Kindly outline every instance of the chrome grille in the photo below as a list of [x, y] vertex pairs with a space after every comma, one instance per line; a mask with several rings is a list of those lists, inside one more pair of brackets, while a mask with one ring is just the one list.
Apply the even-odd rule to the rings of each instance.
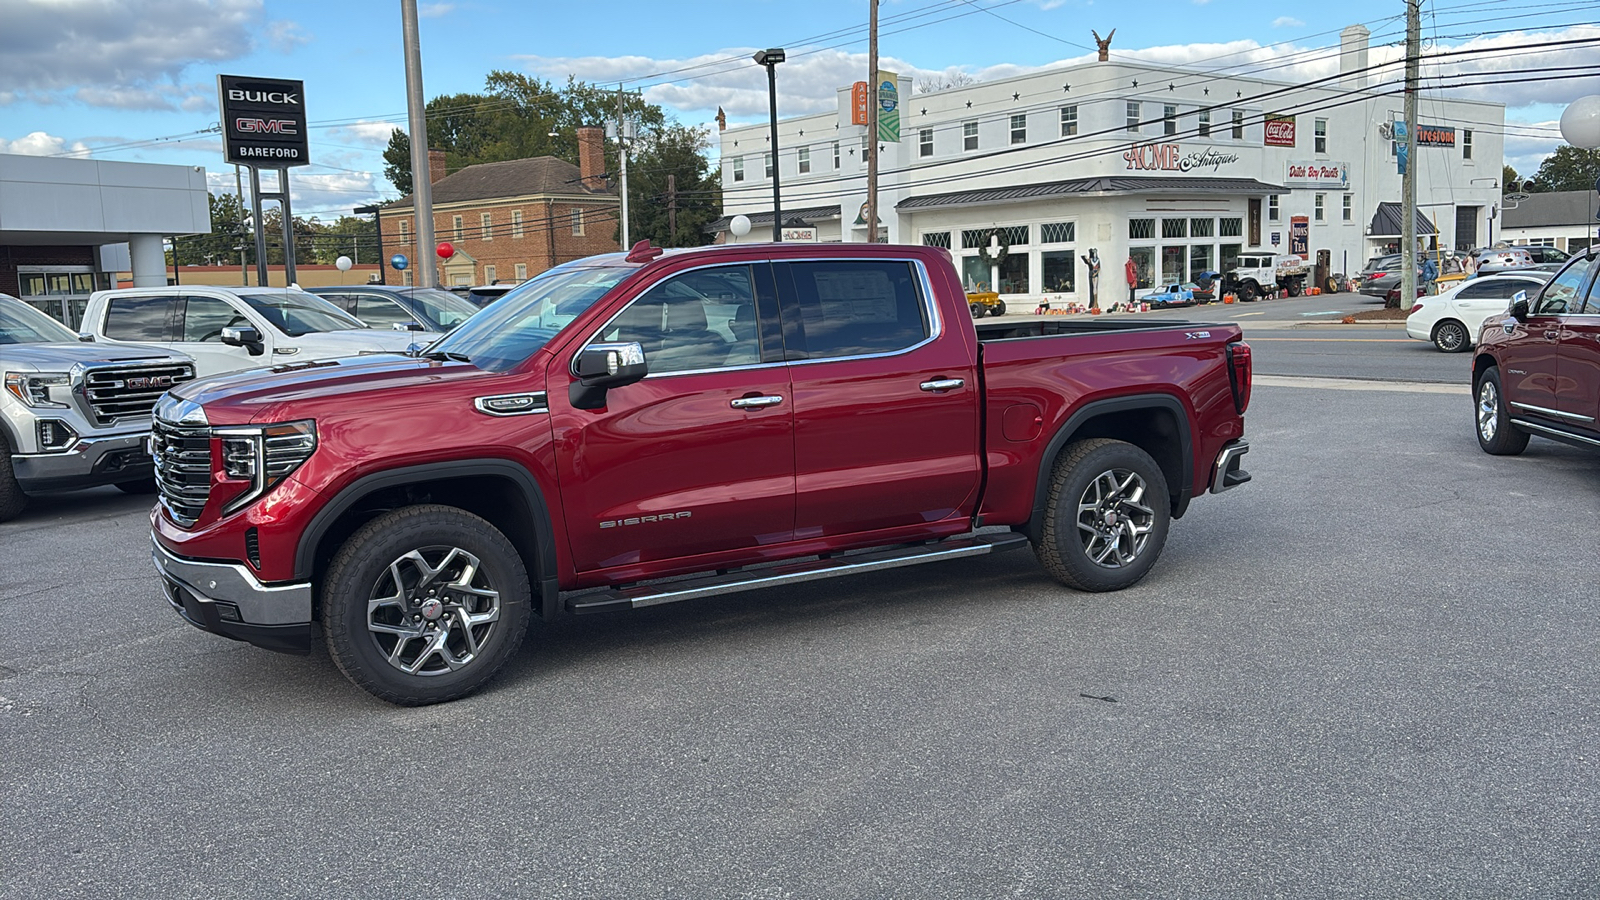
[[84, 392], [92, 418], [97, 425], [110, 425], [121, 419], [149, 416], [156, 401], [166, 390], [195, 378], [193, 365], [173, 364], [88, 368], [84, 374]]
[[151, 439], [151, 452], [162, 504], [177, 523], [186, 526], [194, 524], [201, 514], [209, 497], [211, 482], [211, 433], [209, 427], [184, 427], [156, 418], [153, 423]]

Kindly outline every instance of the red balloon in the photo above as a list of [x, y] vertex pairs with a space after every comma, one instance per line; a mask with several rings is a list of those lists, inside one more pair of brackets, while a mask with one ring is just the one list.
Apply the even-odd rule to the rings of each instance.
[[436, 252], [440, 258], [448, 260], [455, 254], [455, 249], [451, 243], [447, 242], [441, 242], [438, 246]]

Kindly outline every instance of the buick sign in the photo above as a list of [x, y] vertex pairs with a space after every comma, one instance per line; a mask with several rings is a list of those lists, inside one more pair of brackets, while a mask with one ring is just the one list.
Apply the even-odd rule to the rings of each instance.
[[218, 75], [218, 87], [226, 162], [259, 168], [282, 168], [309, 164], [307, 121], [302, 82], [297, 80], [273, 79]]

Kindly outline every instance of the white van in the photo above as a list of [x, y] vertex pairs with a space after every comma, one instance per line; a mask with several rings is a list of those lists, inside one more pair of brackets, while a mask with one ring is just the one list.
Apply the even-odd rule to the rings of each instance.
[[194, 360], [198, 378], [275, 364], [407, 350], [431, 342], [438, 334], [372, 329], [325, 300], [295, 288], [266, 288], [179, 285], [102, 291], [91, 294], [81, 328], [105, 343], [134, 343], [159, 346], [185, 354]]

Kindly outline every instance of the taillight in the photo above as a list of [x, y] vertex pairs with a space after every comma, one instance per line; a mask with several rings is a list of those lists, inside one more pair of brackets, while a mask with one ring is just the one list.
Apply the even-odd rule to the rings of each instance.
[[1250, 403], [1253, 373], [1252, 352], [1248, 344], [1240, 341], [1226, 345], [1230, 383], [1236, 410], [1241, 415], [1245, 413]]
[[1408, 314], [1414, 314], [1423, 309], [1423, 303], [1417, 303], [1409, 310]]

